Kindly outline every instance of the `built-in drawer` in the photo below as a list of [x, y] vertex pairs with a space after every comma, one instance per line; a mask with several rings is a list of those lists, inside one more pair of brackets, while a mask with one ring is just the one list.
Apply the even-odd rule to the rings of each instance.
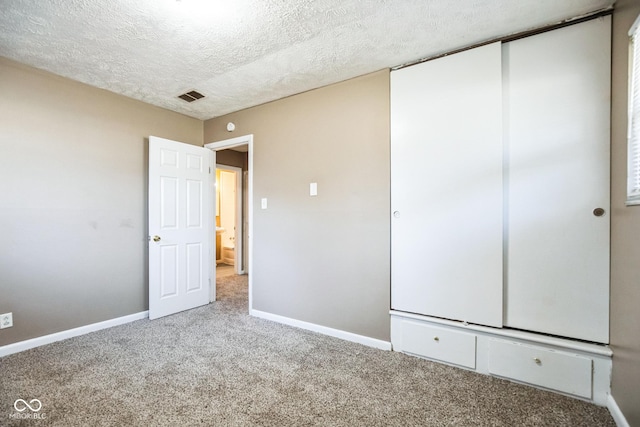
[[476, 335], [430, 325], [419, 322], [404, 320], [402, 323], [402, 351], [420, 356], [470, 368], [475, 370], [476, 362]]
[[512, 379], [589, 399], [592, 399], [592, 359], [583, 356], [536, 347], [513, 342], [497, 340], [489, 340], [489, 374]]

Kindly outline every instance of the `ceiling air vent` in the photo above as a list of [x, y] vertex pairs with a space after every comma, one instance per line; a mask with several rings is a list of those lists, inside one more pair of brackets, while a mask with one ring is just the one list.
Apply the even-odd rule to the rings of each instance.
[[205, 97], [205, 96], [198, 92], [194, 90], [183, 94], [177, 97], [187, 102], [192, 102]]

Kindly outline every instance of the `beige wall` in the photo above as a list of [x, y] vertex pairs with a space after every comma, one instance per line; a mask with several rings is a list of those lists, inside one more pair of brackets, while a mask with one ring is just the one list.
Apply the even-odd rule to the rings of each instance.
[[617, 0], [613, 19], [612, 120], [612, 186], [611, 311], [611, 344], [614, 352], [612, 394], [631, 426], [640, 426], [640, 206], [625, 207], [627, 160], [627, 100], [629, 29], [640, 12], [640, 3], [636, 0]]
[[202, 146], [203, 122], [11, 62], [0, 58], [0, 313], [13, 312], [15, 327], [0, 330], [0, 346], [88, 324], [147, 310], [146, 236], [147, 138], [150, 134]]
[[[386, 70], [228, 115], [205, 122], [204, 139], [206, 143], [254, 133], [254, 220], [253, 287], [254, 309], [383, 340], [389, 341], [390, 246], [389, 119], [389, 72]], [[309, 197], [310, 182], [318, 182], [318, 197]], [[236, 130], [231, 134], [225, 130], [228, 121], [235, 122]], [[260, 209], [260, 198], [268, 198], [268, 210]]]
[[243, 171], [248, 170], [248, 153], [235, 151], [231, 149], [224, 150], [220, 150], [216, 152], [216, 164], [218, 164], [237, 167], [243, 169]]

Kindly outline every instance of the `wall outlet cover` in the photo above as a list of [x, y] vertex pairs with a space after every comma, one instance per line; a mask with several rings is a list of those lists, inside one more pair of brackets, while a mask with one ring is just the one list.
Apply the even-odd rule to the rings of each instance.
[[8, 328], [13, 326], [13, 324], [12, 313], [6, 313], [0, 315], [0, 329]]

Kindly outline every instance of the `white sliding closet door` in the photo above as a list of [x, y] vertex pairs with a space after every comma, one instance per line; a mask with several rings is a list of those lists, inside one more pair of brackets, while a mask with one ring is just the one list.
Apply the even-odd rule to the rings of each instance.
[[392, 72], [391, 77], [391, 163], [392, 217], [392, 309], [501, 327], [503, 311], [502, 258], [503, 173], [501, 44], [495, 43]]
[[[505, 140], [508, 152], [507, 204], [508, 208], [507, 280], [505, 298], [505, 326], [604, 343], [608, 342], [609, 292], [609, 132], [610, 94], [610, 16], [504, 44]], [[605, 215], [596, 216], [593, 211], [598, 208], [604, 209]]]

